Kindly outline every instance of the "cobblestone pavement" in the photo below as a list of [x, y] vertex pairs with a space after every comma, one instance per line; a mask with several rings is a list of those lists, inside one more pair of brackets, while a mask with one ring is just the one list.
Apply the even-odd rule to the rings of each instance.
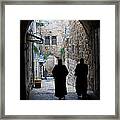
[[[42, 84], [41, 88], [33, 88], [31, 92], [30, 93], [30, 98], [28, 99], [33, 100], [58, 100], [58, 98], [54, 96], [55, 92], [54, 80], [53, 78], [49, 78], [46, 80], [42, 80], [41, 86]], [[65, 100], [78, 100], [78, 97], [75, 91], [75, 87], [72, 86], [67, 84], [67, 95], [65, 96]], [[87, 99], [91, 100], [95, 100], [97, 99], [96, 96], [95, 96], [89, 92], [89, 94], [88, 92], [89, 98]]]
[[[42, 84], [41, 88], [33, 88], [30, 94], [30, 100], [57, 100], [58, 98], [54, 96], [55, 92], [54, 79], [53, 78], [49, 78], [46, 80], [42, 80], [41, 86]], [[66, 100], [77, 100], [77, 95], [75, 91], [75, 87], [68, 85], [67, 86], [67, 93], [68, 93], [65, 97]]]

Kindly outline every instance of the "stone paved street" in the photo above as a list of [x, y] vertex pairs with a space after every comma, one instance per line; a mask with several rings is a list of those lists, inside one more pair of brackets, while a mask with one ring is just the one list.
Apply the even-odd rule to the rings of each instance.
[[[57, 100], [58, 98], [54, 96], [55, 89], [54, 84], [54, 79], [53, 78], [49, 78], [46, 80], [42, 80], [41, 86], [42, 84], [41, 88], [33, 88], [33, 89], [30, 94], [30, 100]], [[67, 91], [68, 93], [65, 97], [66, 100], [77, 100], [77, 94], [75, 92], [75, 87], [68, 85], [67, 86]]]
[[[42, 81], [41, 85], [42, 84], [41, 88], [33, 88], [31, 92], [30, 93], [30, 98], [28, 99], [33, 100], [58, 100], [58, 98], [54, 96], [55, 92], [54, 81], [54, 79], [49, 77], [49, 78], [46, 79], [48, 80], [42, 80]], [[72, 86], [67, 84], [67, 95], [65, 96], [65, 100], [78, 100], [78, 97], [75, 91], [75, 87]], [[87, 91], [88, 97], [87, 95], [87, 100], [95, 100], [99, 99], [90, 91]]]

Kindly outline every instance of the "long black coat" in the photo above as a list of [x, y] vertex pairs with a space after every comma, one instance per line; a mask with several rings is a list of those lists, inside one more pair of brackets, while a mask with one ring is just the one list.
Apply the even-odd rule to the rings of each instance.
[[78, 95], [85, 94], [86, 94], [87, 90], [87, 79], [88, 69], [88, 65], [86, 64], [77, 64], [75, 71], [75, 75], [77, 76], [76, 81], [76, 91]]
[[67, 94], [66, 85], [66, 76], [68, 75], [68, 71], [65, 65], [56, 65], [53, 69], [52, 73], [54, 78], [55, 78], [55, 96], [58, 97], [65, 97], [63, 96]]

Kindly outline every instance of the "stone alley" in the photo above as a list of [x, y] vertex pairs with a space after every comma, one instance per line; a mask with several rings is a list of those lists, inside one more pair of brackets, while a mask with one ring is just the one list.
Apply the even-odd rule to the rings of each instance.
[[[54, 96], [55, 93], [54, 80], [52, 77], [47, 77], [47, 80], [42, 80], [41, 87], [42, 88], [33, 88], [30, 94], [30, 100], [57, 100], [58, 98]], [[77, 100], [78, 98], [77, 99], [77, 94], [75, 92], [75, 87], [67, 84], [67, 91], [68, 93], [65, 98], [67, 100]]]

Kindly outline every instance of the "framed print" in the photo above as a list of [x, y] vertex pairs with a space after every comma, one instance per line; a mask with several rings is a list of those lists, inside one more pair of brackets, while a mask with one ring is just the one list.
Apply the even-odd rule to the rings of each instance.
[[119, 3], [117, 0], [113, 1], [74, 1], [70, 0], [68, 1], [3, 1], [1, 3], [1, 73], [1, 118], [4, 119], [74, 119], [119, 119], [119, 46]]

